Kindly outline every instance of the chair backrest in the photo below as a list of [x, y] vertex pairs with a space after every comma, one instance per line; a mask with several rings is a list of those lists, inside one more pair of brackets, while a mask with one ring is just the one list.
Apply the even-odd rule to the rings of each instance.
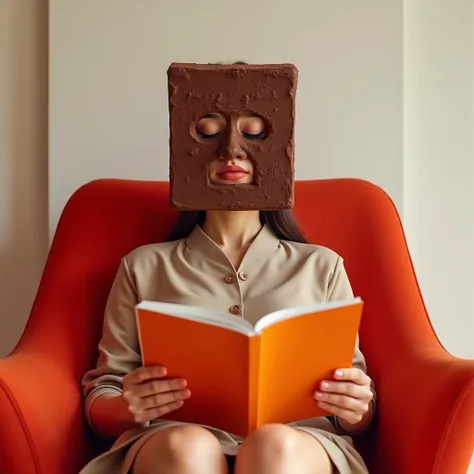
[[[95, 363], [97, 344], [101, 332], [103, 311], [110, 286], [122, 256], [137, 246], [162, 240], [171, 228], [176, 213], [169, 208], [168, 182], [156, 182], [108, 179], [93, 181], [78, 189], [69, 200], [60, 218], [36, 300], [20, 345], [27, 344], [38, 345], [47, 352], [53, 351], [79, 376]], [[397, 211], [391, 200], [380, 188], [366, 181], [355, 179], [298, 180], [295, 185], [295, 215], [309, 241], [330, 247], [343, 256], [355, 293], [366, 301], [361, 331], [361, 344], [375, 373], [379, 367], [375, 355], [386, 352], [388, 343], [377, 339], [381, 326], [390, 321], [390, 298], [411, 298], [415, 304], [411, 307], [424, 311]], [[397, 288], [386, 287], [387, 278], [397, 278]]]
[[[53, 357], [79, 381], [86, 370], [96, 365], [97, 344], [101, 334], [103, 311], [111, 284], [122, 256], [138, 246], [162, 240], [170, 230], [176, 214], [169, 207], [168, 183], [126, 180], [97, 180], [83, 186], [69, 199], [60, 219], [37, 296], [25, 331], [17, 348], [36, 349]], [[362, 348], [375, 381], [381, 374], [383, 362], [380, 355], [398, 350], [397, 337], [413, 337], [416, 342], [431, 343], [431, 329], [418, 288], [398, 214], [391, 200], [380, 188], [366, 181], [355, 179], [330, 179], [324, 180], [296, 181], [294, 215], [309, 241], [330, 247], [344, 257], [347, 270], [356, 294], [365, 300], [364, 314], [360, 334]], [[394, 302], [404, 297], [411, 312], [411, 333], [401, 336], [402, 331]]]

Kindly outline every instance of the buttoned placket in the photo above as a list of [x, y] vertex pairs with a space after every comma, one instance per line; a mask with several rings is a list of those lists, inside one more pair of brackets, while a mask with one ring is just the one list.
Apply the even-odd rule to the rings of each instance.
[[248, 278], [248, 274], [240, 269], [237, 273], [233, 267], [231, 272], [224, 276], [223, 280], [226, 285], [230, 285], [235, 286], [238, 293], [238, 301], [231, 305], [228, 310], [230, 314], [238, 317], [245, 318], [245, 310], [243, 298], [243, 289], [241, 283], [246, 282]]
[[191, 252], [195, 249], [206, 259], [215, 260], [216, 267], [220, 267], [220, 275], [215, 284], [227, 286], [225, 291], [227, 302], [222, 301], [228, 308], [224, 307], [228, 314], [245, 319], [244, 294], [247, 294], [247, 288], [251, 274], [255, 270], [255, 266], [259, 262], [263, 261], [274, 253], [280, 245], [279, 241], [265, 225], [250, 246], [243, 258], [239, 268], [235, 268], [219, 246], [206, 235], [198, 225], [186, 240], [187, 245]]

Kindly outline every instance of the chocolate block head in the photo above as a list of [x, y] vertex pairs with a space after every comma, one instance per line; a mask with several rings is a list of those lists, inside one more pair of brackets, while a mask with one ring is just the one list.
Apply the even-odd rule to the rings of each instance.
[[293, 208], [294, 169], [294, 130], [297, 69], [292, 65], [208, 65], [173, 63], [168, 70], [169, 111], [170, 115], [170, 201], [173, 208], [183, 210], [275, 210]]

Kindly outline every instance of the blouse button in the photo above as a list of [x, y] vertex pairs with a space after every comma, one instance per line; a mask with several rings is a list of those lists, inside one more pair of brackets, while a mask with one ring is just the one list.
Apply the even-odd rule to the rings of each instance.
[[230, 274], [226, 276], [224, 280], [226, 284], [231, 284], [235, 282], [235, 277], [231, 274]]
[[248, 278], [248, 274], [244, 272], [239, 272], [239, 277], [242, 281], [246, 281]]
[[234, 315], [238, 315], [241, 314], [241, 307], [238, 305], [234, 305], [230, 308], [230, 312]]

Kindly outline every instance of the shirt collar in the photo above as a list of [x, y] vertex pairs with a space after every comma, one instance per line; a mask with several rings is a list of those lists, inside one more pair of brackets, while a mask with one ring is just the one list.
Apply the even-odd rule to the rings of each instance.
[[[245, 268], [257, 261], [270, 257], [280, 246], [280, 241], [265, 223], [249, 247], [241, 263], [240, 268]], [[192, 251], [197, 251], [201, 253], [207, 258], [211, 258], [220, 260], [224, 259], [228, 262], [227, 258], [221, 249], [202, 229], [199, 225], [196, 225], [190, 234], [186, 239], [186, 245]]]

